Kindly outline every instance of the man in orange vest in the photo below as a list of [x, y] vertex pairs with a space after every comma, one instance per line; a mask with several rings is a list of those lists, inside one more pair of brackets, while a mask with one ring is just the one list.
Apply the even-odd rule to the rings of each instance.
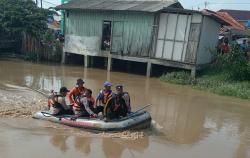
[[74, 113], [76, 117], [97, 117], [95, 106], [95, 100], [92, 96], [92, 91], [90, 89], [86, 89], [85, 93], [83, 94], [85, 95], [81, 95], [79, 99], [79, 104], [75, 104], [73, 107]]
[[80, 96], [84, 94], [86, 90], [87, 89], [83, 86], [85, 82], [81, 79], [78, 79], [76, 84], [77, 86], [72, 89], [68, 95], [68, 99], [69, 99], [71, 105], [73, 105], [73, 107], [78, 105], [76, 104], [80, 104], [80, 99], [79, 101]]

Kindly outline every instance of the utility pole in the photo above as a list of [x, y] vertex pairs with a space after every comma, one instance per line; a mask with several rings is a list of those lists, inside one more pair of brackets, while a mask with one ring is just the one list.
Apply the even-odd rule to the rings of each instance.
[[206, 1], [204, 2], [205, 8], [206, 9], [207, 9], [207, 5], [210, 4]]
[[43, 8], [43, 0], [40, 0], [41, 4], [41, 8]]

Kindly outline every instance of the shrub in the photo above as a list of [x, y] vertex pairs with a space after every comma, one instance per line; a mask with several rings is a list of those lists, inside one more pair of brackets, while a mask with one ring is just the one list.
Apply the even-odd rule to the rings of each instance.
[[246, 53], [245, 53], [238, 49], [235, 49], [225, 54], [216, 54], [215, 56], [216, 62], [213, 64], [215, 64], [215, 68], [220, 69], [222, 73], [224, 73], [227, 79], [230, 80], [238, 80], [240, 81], [245, 80], [249, 80], [250, 78], [250, 63]]
[[181, 71], [179, 72], [174, 72], [168, 73], [160, 77], [161, 80], [163, 81], [167, 81], [173, 83], [187, 85], [192, 83], [192, 79], [190, 73], [185, 71]]
[[37, 56], [38, 58], [37, 53], [31, 52], [26, 52], [24, 58], [25, 60], [32, 61], [37, 61], [38, 59], [37, 60]]

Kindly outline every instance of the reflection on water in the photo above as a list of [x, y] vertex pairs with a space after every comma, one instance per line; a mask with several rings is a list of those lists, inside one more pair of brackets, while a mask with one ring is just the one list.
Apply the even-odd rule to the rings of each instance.
[[[56, 150], [55, 156], [66, 157], [71, 154], [77, 157], [82, 154], [86, 157], [165, 157], [169, 154], [169, 157], [204, 158], [245, 158], [250, 157], [250, 103], [247, 101], [218, 96], [204, 92], [194, 90], [184, 86], [179, 86], [163, 83], [156, 79], [129, 74], [114, 72], [108, 73], [104, 70], [92, 69], [84, 69], [83, 67], [54, 65], [33, 64], [27, 62], [2, 60], [0, 63], [0, 84], [8, 84], [33, 88], [42, 90], [46, 92], [52, 89], [58, 90], [62, 86], [67, 86], [69, 89], [74, 87], [77, 78], [83, 78], [86, 82], [86, 86], [93, 90], [95, 96], [102, 87], [103, 81], [110, 80], [114, 85], [122, 83], [131, 96], [132, 106], [134, 110], [146, 104], [152, 104], [149, 110], [157, 125], [150, 129], [143, 131], [146, 133], [146, 137], [135, 141], [87, 136], [76, 135], [74, 132], [65, 134], [63, 129], [56, 129], [57, 133], [45, 131], [44, 135], [48, 135], [48, 142], [45, 138], [43, 143], [52, 145], [55, 149], [49, 148], [52, 151]], [[0, 100], [3, 105], [14, 104], [23, 106], [35, 99], [30, 97], [32, 92], [21, 91], [23, 92], [3, 90], [0, 86]], [[13, 145], [9, 136], [2, 136], [0, 143], [0, 147], [11, 149]], [[0, 126], [0, 130], [7, 130], [10, 128]], [[36, 138], [34, 135], [33, 141], [39, 141], [39, 134]], [[10, 97], [18, 101], [9, 101]], [[33, 128], [26, 132], [29, 135]], [[7, 149], [5, 155], [9, 155]], [[25, 145], [21, 148], [27, 147]], [[25, 96], [20, 98], [19, 96]]]
[[53, 135], [55, 136], [51, 137], [50, 141], [52, 145], [58, 148], [63, 152], [66, 152], [68, 148], [66, 144], [66, 141], [69, 136], [61, 135]]
[[78, 137], [76, 136], [74, 140], [75, 141], [74, 145], [76, 150], [80, 152], [82, 152], [86, 155], [90, 155], [89, 154], [91, 151], [91, 142], [92, 138], [90, 137]]
[[[131, 154], [136, 151], [136, 152], [143, 153], [149, 146], [149, 139], [150, 138], [146, 137], [135, 141], [129, 140], [123, 140], [115, 138], [102, 138], [101, 145], [101, 149], [103, 152], [105, 157], [110, 158], [120, 158], [125, 151], [127, 150]], [[78, 152], [82, 153], [86, 156], [90, 155], [91, 152], [96, 152], [91, 148], [92, 140], [94, 138], [90, 137], [74, 136], [54, 134], [50, 139], [51, 144], [62, 152], [66, 152], [70, 148], [71, 142], [66, 140], [69, 140], [70, 136], [71, 137], [73, 138], [73, 142], [75, 150]]]
[[184, 98], [177, 100], [175, 98], [171, 97], [167, 98], [168, 102], [164, 102], [162, 106], [161, 101], [157, 102], [161, 105], [154, 109], [155, 111], [151, 110], [153, 114], [157, 114], [155, 118], [154, 119], [158, 120], [158, 124], [159, 123], [163, 126], [166, 138], [167, 139], [179, 144], [191, 144], [195, 143], [201, 139], [203, 137], [208, 134], [209, 134], [209, 129], [205, 128], [204, 127], [206, 113], [208, 110], [202, 101], [197, 98], [195, 99], [191, 96], [184, 97]]

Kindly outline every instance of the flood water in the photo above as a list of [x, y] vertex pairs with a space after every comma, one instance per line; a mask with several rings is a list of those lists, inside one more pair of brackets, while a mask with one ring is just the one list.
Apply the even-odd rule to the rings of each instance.
[[[0, 66], [0, 153], [0, 158], [13, 158], [20, 157], [31, 158], [58, 157], [62, 158], [75, 157], [91, 157], [124, 158], [136, 157], [153, 158], [226, 158], [250, 158], [250, 105], [249, 101], [220, 96], [192, 89], [188, 87], [168, 84], [162, 82], [154, 78], [147, 78], [143, 76], [117, 72], [106, 73], [106, 70], [94, 69], [84, 69], [83, 66], [67, 66], [43, 64], [35, 64], [21, 60], [5, 59], [0, 59]], [[46, 104], [46, 98], [32, 89], [37, 89], [44, 92], [47, 92], [52, 89], [58, 90], [62, 86], [66, 86], [73, 89], [77, 78], [83, 78], [86, 83], [86, 87], [91, 88], [95, 96], [102, 86], [103, 80], [110, 80], [114, 85], [122, 83], [131, 96], [132, 104], [134, 110], [148, 104], [153, 104], [148, 110], [154, 121], [152, 128], [137, 132], [143, 132], [144, 136], [137, 139], [130, 139], [114, 137], [109, 136], [55, 124], [49, 122], [31, 119], [31, 110]]]

